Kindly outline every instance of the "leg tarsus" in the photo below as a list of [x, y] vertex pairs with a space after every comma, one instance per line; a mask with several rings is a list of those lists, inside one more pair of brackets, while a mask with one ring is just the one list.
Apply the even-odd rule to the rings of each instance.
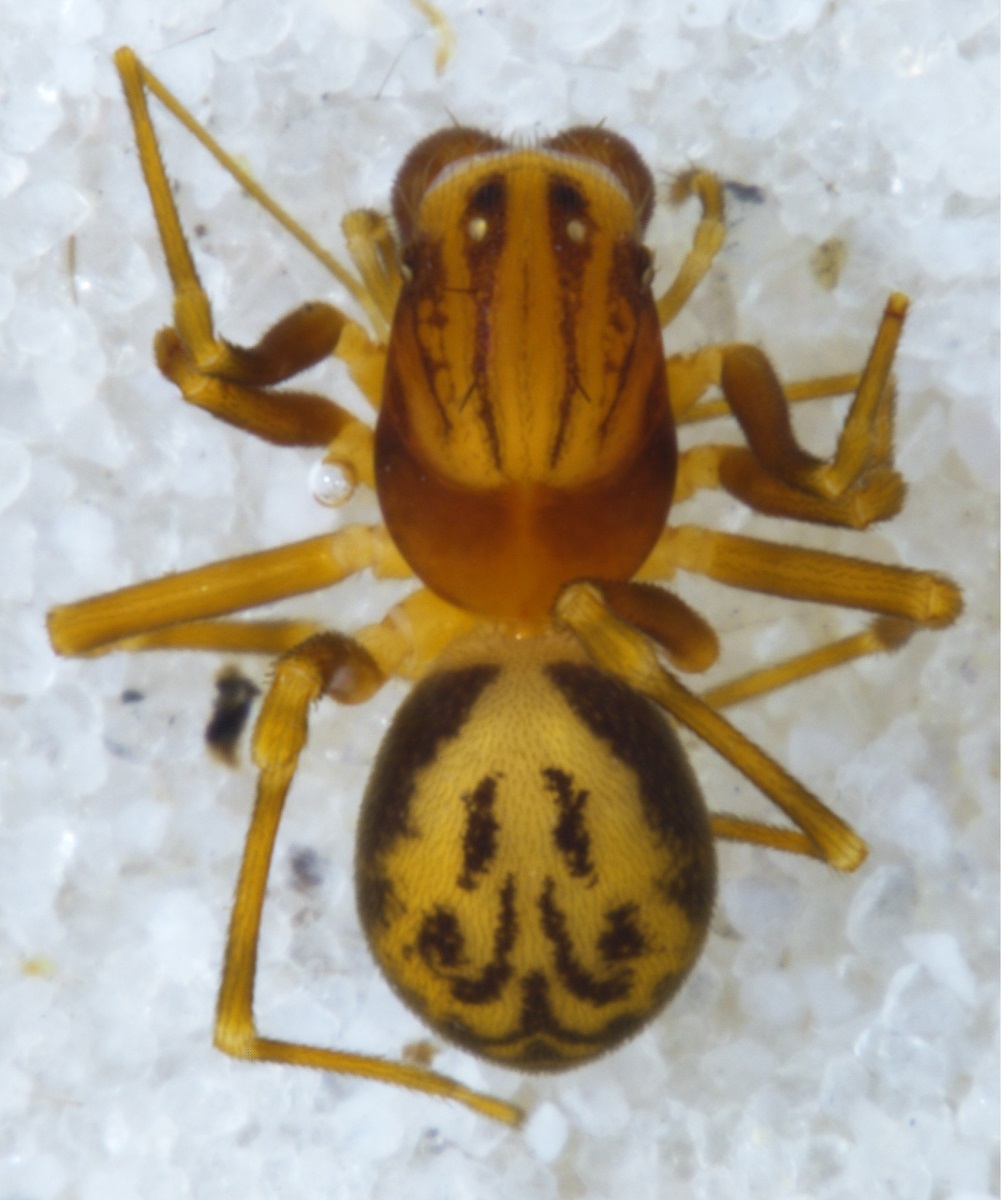
[[806, 835], [798, 831], [749, 820], [731, 815], [713, 813], [710, 817], [713, 834], [718, 839], [745, 843], [809, 857], [824, 861], [824, 857]]

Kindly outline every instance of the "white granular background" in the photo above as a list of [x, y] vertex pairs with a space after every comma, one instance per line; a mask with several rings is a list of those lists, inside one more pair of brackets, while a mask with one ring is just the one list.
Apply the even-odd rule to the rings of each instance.
[[[997, 394], [998, 225], [997, 6], [989, 0], [552, 0], [457, 0], [446, 5], [457, 48], [439, 76], [430, 25], [406, 0], [38, 0], [0, 6], [0, 1044], [0, 1200], [225, 1200], [245, 1197], [710, 1200], [979, 1200], [998, 1195]], [[355, 1079], [232, 1061], [211, 1049], [211, 1024], [228, 911], [253, 789], [252, 771], [219, 766], [202, 742], [219, 660], [182, 654], [57, 661], [42, 622], [52, 604], [375, 516], [371, 499], [332, 513], [311, 498], [309, 454], [271, 449], [185, 406], [151, 365], [151, 335], [170, 318], [170, 293], [110, 54], [123, 42], [133, 47], [304, 224], [337, 251], [346, 208], [386, 205], [396, 168], [414, 141], [454, 119], [523, 137], [599, 121], [633, 139], [666, 190], [672, 171], [699, 163], [730, 181], [729, 238], [711, 277], [667, 336], [673, 350], [736, 338], [763, 345], [787, 379], [857, 368], [890, 290], [914, 299], [899, 358], [898, 462], [911, 487], [903, 515], [866, 535], [748, 519], [732, 501], [712, 495], [685, 509], [684, 519], [946, 572], [964, 586], [967, 610], [955, 627], [734, 711], [734, 720], [866, 836], [872, 855], [854, 877], [760, 849], [722, 847], [720, 897], [707, 950], [684, 991], [648, 1031], [604, 1061], [564, 1076], [520, 1077], [439, 1045], [437, 1068], [529, 1108], [528, 1127], [513, 1132], [439, 1100]], [[289, 806], [270, 882], [257, 997], [262, 1032], [395, 1057], [426, 1033], [377, 976], [356, 921], [351, 878], [354, 824], [368, 766], [404, 689], [396, 683], [363, 708], [321, 707]], [[222, 333], [244, 343], [307, 297], [347, 302], [336, 285], [181, 132], [162, 122], [164, 150]], [[719, 677], [861, 627], [861, 618], [682, 579], [678, 587], [722, 632]], [[401, 589], [362, 578], [288, 607], [349, 631], [382, 614]], [[702, 745], [691, 750], [711, 806], [768, 816], [766, 803]], [[657, 216], [650, 234], [663, 284], [677, 266], [695, 220], [692, 208]], [[799, 419], [811, 448], [829, 451], [843, 405], [815, 405]], [[836, 286], [822, 287], [813, 256], [835, 238], [848, 254]], [[335, 365], [316, 370], [313, 385], [356, 405], [345, 374]]]

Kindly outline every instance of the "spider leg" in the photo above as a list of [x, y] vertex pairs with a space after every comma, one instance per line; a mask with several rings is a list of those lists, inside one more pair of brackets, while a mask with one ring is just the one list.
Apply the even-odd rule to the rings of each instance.
[[[905, 486], [892, 466], [894, 395], [890, 372], [907, 308], [907, 299], [896, 292], [890, 297], [831, 459], [826, 462], [804, 451], [796, 440], [790, 419], [788, 399], [768, 359], [757, 347], [739, 344], [711, 347], [669, 367], [670, 385], [683, 392], [683, 406], [707, 383], [719, 385], [745, 436], [748, 446], [700, 445], [682, 455], [675, 501], [685, 500], [699, 487], [723, 487], [754, 510], [771, 515], [859, 528], [897, 514], [904, 500]], [[817, 381], [817, 392], [826, 392], [833, 381]]]
[[411, 573], [383, 526], [352, 525], [332, 533], [269, 550], [234, 558], [124, 588], [53, 609], [48, 616], [49, 637], [57, 654], [72, 655], [111, 649], [125, 639], [266, 604], [279, 599], [325, 588], [369, 566], [381, 577], [408, 577]]
[[[365, 1055], [261, 1037], [254, 1024], [253, 1003], [261, 918], [271, 859], [284, 804], [308, 733], [308, 709], [325, 693], [346, 703], [365, 700], [411, 656], [423, 657], [437, 642], [447, 641], [469, 626], [470, 618], [422, 590], [399, 606], [400, 610], [351, 639], [329, 631], [314, 636], [280, 657], [254, 732], [254, 758], [260, 772], [253, 815], [247, 836], [227, 939], [223, 975], [217, 1006], [215, 1045], [233, 1057], [301, 1066], [374, 1079], [457, 1100], [478, 1112], [508, 1124], [519, 1124], [523, 1115], [519, 1108], [475, 1091], [426, 1068]], [[366, 642], [378, 653], [369, 653]]]
[[799, 831], [735, 816], [731, 814], [713, 813], [710, 817], [711, 828], [715, 837], [722, 840], [741, 842], [827, 861], [807, 835]]
[[942, 628], [953, 622], [962, 610], [962, 595], [954, 582], [936, 573], [873, 562], [832, 553], [792, 546], [690, 526], [667, 529], [636, 577], [640, 580], [669, 579], [679, 568], [703, 575], [730, 586], [793, 599], [860, 609], [878, 616], [864, 631], [768, 666], [706, 692], [703, 699], [717, 709], [765, 693], [857, 658], [898, 649], [917, 628]]
[[237, 654], [260, 654], [274, 656], [282, 654], [318, 633], [323, 632], [325, 627], [319, 622], [303, 620], [227, 620], [223, 619], [186, 622], [119, 640], [92, 653], [104, 653], [109, 650], [133, 652], [156, 650], [182, 650]]
[[135, 129], [136, 142], [174, 292], [174, 326], [160, 331], [154, 342], [159, 370], [178, 386], [186, 400], [226, 422], [276, 445], [328, 445], [338, 439], [332, 460], [350, 466], [355, 478], [371, 482], [371, 432], [344, 408], [329, 399], [304, 391], [266, 391], [334, 353], [344, 360], [369, 399], [377, 406], [386, 349], [370, 339], [361, 326], [333, 305], [319, 302], [303, 305], [276, 323], [252, 348], [237, 347], [216, 336], [210, 302], [198, 277], [162, 162], [147, 104], [147, 91], [152, 91], [257, 199], [326, 264], [383, 327], [386, 297], [373, 298], [367, 285], [377, 280], [376, 259], [385, 258], [386, 225], [360, 218], [351, 228], [351, 245], [360, 246], [369, 230], [375, 248], [366, 261], [366, 273], [361, 284], [274, 205], [241, 167], [227, 155], [129, 49], [118, 50], [116, 60]]
[[843, 555], [712, 530], [692, 525], [684, 525], [666, 529], [637, 576], [643, 579], [667, 578], [678, 568], [700, 574], [730, 586], [791, 599], [829, 604], [905, 619], [927, 628], [943, 628], [954, 621], [963, 607], [961, 593], [952, 581], [937, 573], [878, 563]]
[[[725, 417], [733, 417], [733, 412], [725, 399], [700, 400], [706, 391], [717, 384], [715, 347], [710, 347], [711, 354], [697, 366], [696, 360], [702, 358], [701, 353], [672, 357], [668, 361], [672, 410], [677, 424], [692, 424]], [[858, 372], [787, 382], [781, 387], [788, 404], [855, 394], [862, 376]]]
[[718, 710], [774, 691], [807, 677], [867, 656], [899, 649], [918, 627], [907, 620], [889, 617], [878, 617], [859, 633], [829, 642], [806, 652], [744, 674], [703, 692], [700, 698]]
[[791, 819], [799, 833], [729, 817], [716, 819], [714, 829], [717, 834], [817, 857], [843, 872], [855, 870], [866, 857], [866, 846], [853, 830], [779, 765], [710, 706], [662, 668], [650, 640], [640, 632], [619, 620], [603, 602], [600, 591], [591, 584], [573, 584], [560, 595], [556, 607], [557, 615], [572, 629], [592, 659], [601, 667], [645, 694], [727, 759]]
[[703, 617], [673, 593], [655, 585], [641, 582], [593, 580], [593, 584], [600, 592], [604, 602], [612, 612], [650, 637], [663, 649], [675, 668], [691, 672], [706, 671], [716, 660], [719, 653], [719, 643], [715, 631]]
[[680, 204], [690, 196], [697, 196], [702, 208], [702, 216], [694, 235], [693, 243], [672, 283], [657, 300], [658, 319], [663, 328], [677, 317], [698, 285], [708, 272], [725, 239], [724, 204], [722, 187], [716, 176], [706, 171], [692, 170], [677, 177], [671, 190], [670, 199], [673, 204]]

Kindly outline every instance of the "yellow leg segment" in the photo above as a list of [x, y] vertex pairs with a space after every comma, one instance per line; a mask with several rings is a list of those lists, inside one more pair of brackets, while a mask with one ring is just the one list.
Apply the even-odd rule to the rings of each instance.
[[[575, 584], [564, 590], [557, 602], [557, 615], [573, 630], [592, 659], [601, 667], [648, 696], [715, 749], [783, 811], [804, 835], [813, 855], [842, 871], [856, 870], [867, 854], [865, 843], [823, 803], [701, 699], [689, 691], [661, 667], [647, 637], [617, 619], [603, 603], [599, 590], [590, 584]], [[782, 837], [771, 840], [771, 826], [752, 824], [761, 836], [762, 844], [789, 851], [793, 848], [788, 834], [778, 830]]]
[[638, 579], [670, 579], [679, 567], [733, 586], [796, 600], [806, 600], [859, 609], [880, 615], [863, 631], [755, 671], [705, 692], [702, 700], [717, 709], [761, 695], [861, 657], [897, 650], [917, 628], [943, 628], [958, 617], [963, 604], [961, 592], [951, 580], [935, 573], [894, 566], [687, 526], [667, 530], [638, 574]]
[[394, 674], [413, 679], [420, 677], [448, 646], [459, 637], [472, 630], [481, 622], [464, 610], [452, 606], [426, 589], [422, 588], [407, 597], [393, 608], [382, 621], [359, 630], [355, 637], [387, 675]]
[[153, 94], [164, 106], [220, 164], [262, 208], [266, 211], [337, 278], [372, 320], [381, 334], [388, 328], [384, 315], [362, 284], [297, 222], [276, 203], [241, 165], [219, 145], [162, 83], [135, 55], [129, 47], [120, 47], [114, 56], [135, 128], [141, 161], [159, 224], [169, 262], [181, 263], [188, 256], [187, 247], [176, 244], [180, 229], [175, 212], [172, 219], [173, 203], [163, 170], [146, 102], [146, 92]]
[[704, 529], [696, 526], [681, 526], [666, 530], [639, 574], [641, 578], [669, 577], [679, 567], [732, 586], [792, 599], [836, 605], [904, 619], [932, 628], [942, 628], [954, 621], [962, 609], [962, 595], [953, 581], [935, 573], [876, 563], [856, 558]]
[[324, 536], [174, 574], [54, 609], [48, 615], [49, 638], [57, 654], [74, 655], [109, 648], [120, 641], [167, 627], [220, 616], [327, 587], [369, 566], [382, 577], [407, 577], [411, 573], [383, 527], [355, 525]]
[[714, 836], [722, 840], [741, 842], [789, 853], [794, 853], [824, 861], [824, 856], [806, 835], [798, 831], [753, 821], [727, 814], [711, 814], [711, 826]]
[[93, 654], [124, 651], [181, 650], [237, 654], [259, 654], [276, 656], [284, 653], [311, 637], [324, 631], [325, 627], [317, 622], [297, 620], [255, 621], [230, 620], [209, 620], [184, 623], [100, 646]]
[[[253, 1016], [253, 1001], [262, 910], [272, 854], [286, 796], [307, 738], [307, 716], [310, 705], [326, 692], [343, 700], [360, 701], [372, 694], [386, 674], [359, 641], [334, 634], [320, 634], [283, 656], [277, 664], [274, 680], [266, 698], [254, 733], [254, 757], [260, 772], [254, 811], [247, 837], [228, 934], [222, 983], [217, 1004], [215, 1045], [233, 1057], [308, 1067], [377, 1080], [453, 1099], [486, 1116], [515, 1126], [524, 1115], [518, 1107], [475, 1091], [423, 1067], [363, 1055], [265, 1038], [258, 1035]], [[407, 638], [399, 635], [390, 657], [404, 649]]]
[[671, 191], [670, 198], [673, 204], [682, 204], [689, 196], [696, 196], [702, 207], [702, 216], [695, 233], [692, 246], [671, 285], [657, 301], [657, 310], [660, 323], [664, 328], [675, 318], [685, 305], [695, 289], [708, 272], [725, 239], [724, 206], [723, 191], [719, 180], [712, 173], [704, 171], [688, 171], [677, 177]]
[[351, 257], [361, 276], [364, 287], [379, 311], [387, 328], [391, 323], [403, 281], [399, 266], [398, 255], [389, 221], [384, 215], [373, 210], [365, 209], [349, 212], [342, 220], [342, 231]]
[[836, 640], [807, 652], [743, 675], [701, 693], [702, 700], [717, 710], [775, 691], [790, 684], [860, 658], [897, 649], [907, 641], [916, 628], [912, 622], [881, 616], [860, 633]]
[[[689, 370], [690, 359], [698, 358], [698, 354], [689, 356], [677, 356], [668, 360], [669, 392], [676, 423], [681, 425], [734, 416], [726, 399], [699, 400], [707, 388], [716, 382], [708, 373], [703, 377]], [[781, 386], [788, 404], [855, 394], [861, 378], [860, 372], [789, 382]]]
[[[675, 501], [685, 500], [699, 487], [722, 487], [755, 510], [770, 515], [860, 528], [895, 515], [903, 503], [905, 486], [892, 466], [894, 395], [890, 372], [907, 308], [907, 299], [896, 292], [890, 297], [831, 460], [826, 462], [804, 451], [797, 442], [790, 419], [788, 398], [767, 358], [757, 347], [744, 345], [712, 346], [683, 360], [670, 360], [668, 370], [675, 412], [685, 412], [706, 387], [718, 384], [747, 441], [747, 448], [717, 445], [696, 447], [682, 456]], [[815, 381], [814, 394], [827, 391], [832, 381]]]
[[360, 256], [369, 225], [373, 242], [365, 256], [364, 280], [360, 282], [308, 237], [216, 143], [129, 49], [118, 50], [116, 60], [134, 126], [138, 150], [174, 291], [174, 327], [160, 332], [154, 346], [159, 367], [191, 403], [248, 432], [278, 445], [327, 445], [343, 430], [360, 422], [333, 401], [310, 393], [265, 391], [336, 352], [359, 377], [367, 396], [381, 379], [386, 349], [370, 340], [362, 327], [334, 306], [319, 302], [302, 306], [274, 325], [253, 348], [239, 348], [216, 336], [210, 303], [199, 279], [181, 224], [162, 162], [146, 99], [147, 90], [153, 93], [266, 209], [323, 261], [375, 319], [378, 328], [386, 328], [399, 285], [399, 274], [388, 264], [386, 223], [358, 221], [349, 243]]

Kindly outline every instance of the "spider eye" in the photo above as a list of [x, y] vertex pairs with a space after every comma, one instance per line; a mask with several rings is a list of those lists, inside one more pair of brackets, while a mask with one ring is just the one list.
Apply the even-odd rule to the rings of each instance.
[[495, 179], [482, 184], [471, 196], [469, 207], [473, 211], [480, 214], [492, 214], [498, 212], [501, 208], [504, 196], [504, 186], [501, 181]]
[[555, 208], [568, 215], [582, 213], [586, 207], [584, 198], [580, 191], [572, 184], [564, 182], [555, 183], [551, 190], [551, 200]]
[[582, 220], [575, 218], [568, 221], [566, 227], [566, 231], [569, 239], [576, 244], [581, 244], [586, 240], [587, 234], [587, 228]]

